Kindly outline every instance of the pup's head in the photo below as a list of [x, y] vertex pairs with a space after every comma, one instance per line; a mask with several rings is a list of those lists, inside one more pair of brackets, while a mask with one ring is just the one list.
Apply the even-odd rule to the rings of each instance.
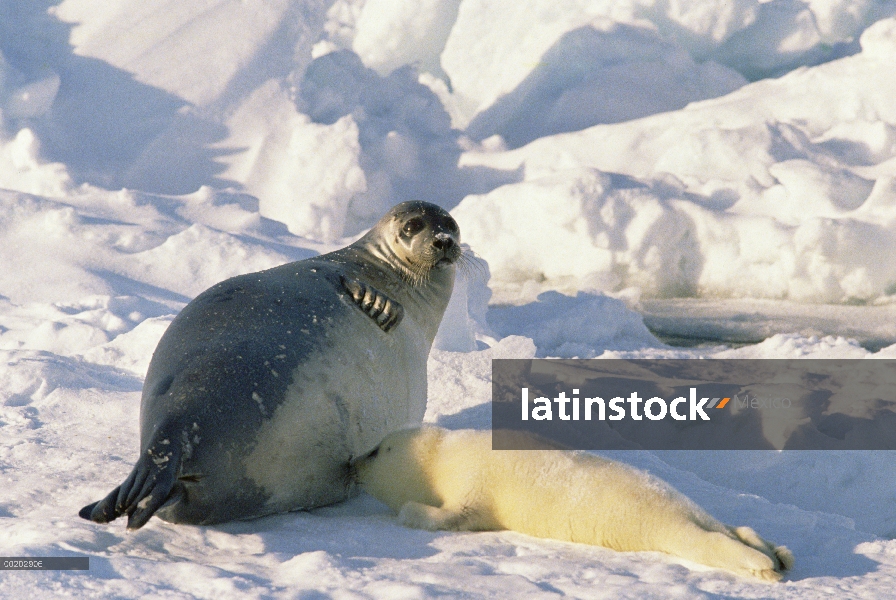
[[354, 460], [353, 465], [358, 481], [364, 490], [397, 512], [408, 500], [430, 505], [438, 505], [442, 502], [435, 497], [431, 483], [430, 468], [444, 431], [437, 428], [424, 427], [399, 431], [388, 435], [378, 446], [366, 454]]

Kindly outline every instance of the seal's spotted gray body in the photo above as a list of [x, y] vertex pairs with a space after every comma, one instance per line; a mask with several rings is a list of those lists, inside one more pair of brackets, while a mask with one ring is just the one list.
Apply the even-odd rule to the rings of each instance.
[[140, 528], [154, 514], [174, 523], [208, 524], [318, 506], [344, 499], [350, 491], [347, 462], [390, 432], [421, 421], [426, 407], [426, 359], [452, 290], [456, 260], [460, 257], [458, 226], [447, 212], [432, 204], [408, 201], [393, 208], [370, 232], [350, 246], [325, 255], [230, 279], [200, 294], [174, 319], [155, 351], [145, 380], [141, 409], [141, 456], [127, 480], [101, 501], [82, 508], [81, 517], [105, 523], [127, 513], [129, 528]]

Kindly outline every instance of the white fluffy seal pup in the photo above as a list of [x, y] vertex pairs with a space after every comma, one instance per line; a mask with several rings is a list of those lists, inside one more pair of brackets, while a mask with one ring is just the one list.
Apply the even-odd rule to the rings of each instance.
[[[747, 527], [732, 527], [722, 524], [668, 484], [632, 467], [588, 453], [540, 449], [504, 451], [492, 451], [491, 432], [469, 430], [451, 431], [429, 426], [390, 433], [374, 450], [353, 462], [361, 487], [399, 514], [399, 522], [409, 527], [433, 530], [512, 530], [534, 536], [602, 546], [619, 551], [661, 551], [703, 564], [770, 581], [778, 581], [793, 564], [793, 555], [786, 547], [773, 545]], [[531, 444], [519, 447], [546, 448], [552, 447], [520, 432]]]
[[321, 256], [226, 280], [199, 295], [175, 318], [155, 349], [144, 384], [140, 414], [141, 454], [128, 478], [105, 498], [81, 509], [80, 516], [103, 524], [127, 514], [129, 530], [143, 526], [153, 514], [173, 523], [210, 524], [320, 506], [345, 499], [353, 487], [348, 468], [349, 460], [395, 430], [420, 423], [425, 412], [428, 354], [452, 291], [456, 262], [461, 256], [459, 229], [453, 218], [439, 206], [423, 202], [405, 202], [391, 209], [368, 233], [350, 246]]

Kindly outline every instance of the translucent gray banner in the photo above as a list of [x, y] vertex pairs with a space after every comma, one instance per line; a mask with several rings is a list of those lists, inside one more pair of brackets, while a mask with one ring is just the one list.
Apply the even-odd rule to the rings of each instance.
[[493, 445], [495, 449], [522, 449], [521, 437], [512, 431], [526, 431], [564, 447], [577, 449], [724, 450], [788, 449], [896, 450], [896, 360], [604, 360], [502, 359], [492, 361], [493, 402], [492, 407]]
[[89, 557], [83, 556], [81, 557], [0, 557], [0, 570], [89, 570]]

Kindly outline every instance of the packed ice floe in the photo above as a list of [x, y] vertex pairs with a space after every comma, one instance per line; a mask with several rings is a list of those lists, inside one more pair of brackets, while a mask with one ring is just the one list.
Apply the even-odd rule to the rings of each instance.
[[0, 506], [0, 538], [5, 556], [90, 555], [90, 572], [3, 572], [0, 596], [164, 597], [480, 597], [886, 597], [896, 576], [896, 470], [889, 452], [617, 452], [609, 454], [664, 478], [723, 521], [747, 525], [795, 551], [797, 567], [784, 583], [772, 588], [658, 554], [626, 554], [502, 533], [433, 533], [402, 529], [384, 507], [365, 495], [334, 507], [212, 527], [179, 527], [155, 520], [135, 534], [77, 519], [77, 510], [121, 482], [137, 455], [140, 387], [154, 346], [174, 316], [191, 298], [221, 279], [324, 253], [353, 241], [396, 202], [415, 198], [440, 203], [457, 219], [470, 255], [430, 355], [427, 421], [451, 428], [489, 427], [492, 358], [894, 358], [896, 349], [896, 1], [676, 1], [291, 0], [173, 4], [159, 0], [0, 2]]

